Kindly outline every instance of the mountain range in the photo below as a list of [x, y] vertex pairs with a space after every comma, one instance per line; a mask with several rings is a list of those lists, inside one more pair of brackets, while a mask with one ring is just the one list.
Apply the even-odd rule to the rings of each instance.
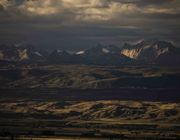
[[35, 47], [31, 46], [15, 45], [0, 45], [0, 63], [5, 62], [24, 63], [28, 62], [29, 63], [37, 63], [60, 64], [81, 64], [104, 65], [127, 65], [131, 64], [134, 65], [143, 64], [172, 65], [176, 65], [180, 64], [180, 48], [175, 47], [172, 43], [166, 41], [154, 40], [144, 40], [135, 44], [131, 44], [125, 43], [122, 47], [118, 47], [114, 45], [110, 45], [106, 46], [105, 45], [99, 44], [94, 47], [74, 52], [73, 53], [66, 50], [55, 50], [50, 53], [45, 50], [39, 49]]

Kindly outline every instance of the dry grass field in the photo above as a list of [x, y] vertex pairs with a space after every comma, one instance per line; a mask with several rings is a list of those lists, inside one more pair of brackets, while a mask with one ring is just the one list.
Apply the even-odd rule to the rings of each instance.
[[13, 66], [5, 67], [0, 69], [1, 86], [0, 93], [0, 139], [40, 139], [46, 139], [51, 140], [56, 139], [66, 140], [76, 139], [89, 140], [128, 139], [147, 140], [162, 139], [180, 139], [180, 100], [179, 95], [180, 91], [179, 87], [179, 68], [143, 67], [110, 67], [75, 65], [68, 65], [28, 66]]

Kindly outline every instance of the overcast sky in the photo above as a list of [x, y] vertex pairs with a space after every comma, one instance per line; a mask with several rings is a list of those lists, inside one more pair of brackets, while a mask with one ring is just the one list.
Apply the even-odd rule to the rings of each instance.
[[98, 43], [109, 44], [113, 44], [121, 46], [122, 43], [127, 42], [135, 42], [143, 39], [156, 38], [163, 40], [168, 40], [173, 42], [178, 46], [180, 43], [180, 0], [0, 0], [0, 44], [5, 43], [20, 43], [33, 44], [37, 46], [54, 49], [54, 48], [65, 49], [79, 49], [89, 47]]

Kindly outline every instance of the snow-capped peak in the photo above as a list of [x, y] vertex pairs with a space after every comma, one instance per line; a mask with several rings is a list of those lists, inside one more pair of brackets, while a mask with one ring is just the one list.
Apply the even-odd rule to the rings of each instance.
[[85, 53], [85, 51], [80, 51], [75, 53], [77, 54], [75, 55], [80, 55]]
[[105, 53], [111, 53], [109, 52], [111, 51], [106, 48], [102, 48], [102, 52]]
[[57, 53], [62, 53], [64, 51], [60, 50], [57, 50]]
[[42, 54], [36, 51], [35, 53], [34, 51], [34, 54], [41, 57], [42, 55]]

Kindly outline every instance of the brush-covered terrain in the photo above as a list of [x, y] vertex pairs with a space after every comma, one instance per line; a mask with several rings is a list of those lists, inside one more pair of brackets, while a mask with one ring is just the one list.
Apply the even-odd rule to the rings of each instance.
[[178, 103], [155, 102], [139, 101], [122, 101], [116, 100], [88, 101], [58, 101], [20, 100], [14, 101], [10, 100], [1, 100], [0, 105], [0, 136], [8, 136], [13, 134], [17, 136], [25, 135], [27, 137], [34, 137], [49, 136], [54, 137], [65, 136], [77, 138], [78, 137], [105, 138], [109, 138], [144, 139], [176, 139], [180, 138], [180, 104]]
[[0, 102], [0, 110], [2, 114], [13, 114], [6, 117], [10, 118], [17, 113], [17, 118], [25, 118], [23, 117], [32, 118], [42, 118], [47, 119], [52, 118], [56, 119], [69, 120], [70, 122], [74, 120], [85, 120], [89, 121], [100, 120], [108, 120], [124, 122], [122, 121], [128, 121], [135, 122], [133, 121], [142, 122], [157, 122], [176, 123], [180, 123], [180, 103], [167, 103], [157, 102], [123, 101], [46, 101], [48, 102], [42, 101], [11, 101], [7, 102]]
[[130, 87], [153, 88], [175, 88], [180, 87], [180, 67], [165, 67], [149, 66], [145, 67], [141, 66], [132, 66], [110, 67], [95, 66], [79, 65], [44, 65], [40, 66], [32, 65], [14, 66], [10, 66], [0, 67], [0, 87], [3, 88], [62, 88], [104, 88], [111, 88]]
[[180, 90], [180, 67], [174, 67], [140, 66], [104, 66], [70, 65], [13, 65], [12, 63], [8, 65], [1, 65], [0, 72], [0, 139], [13, 137], [18, 139], [39, 138], [51, 137], [56, 138], [68, 137], [71, 139], [79, 138], [84, 139], [99, 138], [104, 140], [113, 138], [118, 139], [135, 139], [139, 140], [150, 139], [180, 139], [180, 100], [179, 96]]

